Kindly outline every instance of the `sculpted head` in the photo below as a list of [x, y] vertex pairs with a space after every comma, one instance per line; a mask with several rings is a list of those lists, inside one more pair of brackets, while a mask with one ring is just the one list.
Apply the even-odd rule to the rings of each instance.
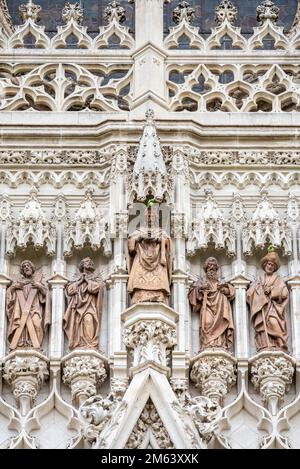
[[95, 268], [93, 260], [89, 257], [82, 259], [79, 265], [79, 271], [82, 273], [86, 271], [87, 272], [94, 272], [95, 270]]
[[34, 265], [31, 261], [27, 260], [23, 261], [20, 267], [20, 274], [27, 278], [31, 278], [36, 270]]
[[261, 265], [263, 269], [266, 273], [268, 275], [270, 275], [277, 271], [280, 267], [280, 260], [278, 254], [275, 252], [270, 252], [272, 253], [268, 253], [263, 259], [262, 258]]
[[206, 261], [204, 265], [204, 270], [208, 279], [216, 280], [218, 278], [219, 266], [217, 259], [213, 257], [209, 257]]

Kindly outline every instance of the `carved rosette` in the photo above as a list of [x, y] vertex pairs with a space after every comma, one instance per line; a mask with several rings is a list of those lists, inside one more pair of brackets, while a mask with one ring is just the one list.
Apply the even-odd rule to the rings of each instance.
[[39, 391], [42, 387], [44, 381], [48, 379], [49, 375], [48, 366], [48, 359], [40, 353], [33, 350], [19, 350], [10, 354], [4, 359], [4, 372], [3, 376], [5, 381], [11, 386], [17, 404], [21, 411], [21, 415], [26, 415], [32, 407], [35, 401]]
[[75, 406], [79, 407], [86, 399], [96, 395], [97, 391], [97, 385], [103, 383], [107, 377], [106, 366], [106, 359], [96, 352], [83, 350], [71, 353], [64, 358], [63, 363], [63, 382], [71, 388], [72, 399]]
[[142, 320], [124, 329], [123, 338], [125, 344], [128, 348], [133, 349], [133, 366], [137, 366], [147, 361], [152, 361], [165, 367], [168, 365], [168, 355], [170, 354], [171, 350], [176, 344], [176, 329], [160, 320], [150, 321], [152, 320]]
[[205, 351], [197, 356], [192, 367], [190, 377], [200, 391], [201, 395], [206, 396], [219, 405], [222, 405], [225, 396], [236, 382], [236, 359], [228, 353], [221, 351]]
[[295, 360], [283, 352], [277, 351], [272, 352], [267, 351], [260, 353], [250, 360], [251, 372], [251, 381], [256, 389], [260, 394], [265, 404], [273, 415], [277, 415], [279, 403], [283, 400], [286, 393], [287, 393], [292, 382], [295, 366]]

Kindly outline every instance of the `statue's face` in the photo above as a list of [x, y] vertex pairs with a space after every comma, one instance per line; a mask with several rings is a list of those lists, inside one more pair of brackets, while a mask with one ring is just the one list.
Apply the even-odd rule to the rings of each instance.
[[214, 263], [209, 263], [206, 270], [206, 275], [208, 279], [212, 280], [216, 280], [218, 275], [218, 269], [216, 264]]
[[22, 272], [24, 276], [28, 278], [32, 277], [33, 273], [33, 269], [31, 264], [28, 262], [24, 262], [22, 265]]
[[269, 261], [265, 264], [264, 269], [267, 274], [271, 274], [275, 272], [276, 270], [276, 265], [271, 261]]
[[91, 258], [86, 258], [83, 262], [83, 269], [87, 271], [93, 271], [95, 270], [94, 263]]

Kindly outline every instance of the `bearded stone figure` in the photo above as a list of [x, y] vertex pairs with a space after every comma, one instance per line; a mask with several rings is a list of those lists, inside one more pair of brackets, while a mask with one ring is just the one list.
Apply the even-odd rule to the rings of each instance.
[[78, 280], [69, 283], [66, 287], [66, 294], [70, 301], [64, 317], [64, 329], [67, 336], [70, 350], [81, 348], [85, 348], [98, 349], [99, 345], [99, 337], [101, 320], [103, 303], [104, 284], [101, 278], [95, 274], [95, 266], [91, 258], [84, 258], [79, 265], [79, 270], [81, 274]]
[[172, 242], [167, 233], [158, 226], [158, 222], [153, 209], [148, 208], [146, 212], [146, 225], [135, 231], [128, 239], [129, 263], [129, 272], [128, 291], [131, 296], [131, 300], [132, 304], [144, 302], [159, 302], [169, 304], [170, 288], [172, 273]]
[[51, 321], [51, 311], [49, 290], [42, 282], [42, 273], [35, 274], [35, 266], [31, 261], [25, 260], [20, 267], [20, 278], [9, 287], [7, 293], [8, 336], [8, 340], [10, 344], [10, 349], [14, 350], [22, 348], [31, 348], [37, 350], [41, 350], [45, 332]]
[[280, 260], [277, 252], [270, 252], [262, 259], [261, 263], [264, 273], [249, 289], [247, 293], [247, 300], [250, 306], [251, 314], [251, 322], [255, 331], [255, 343], [258, 352], [265, 350], [278, 350], [287, 351], [287, 344], [288, 336], [285, 312], [288, 301], [289, 295], [287, 287], [285, 283], [277, 273], [276, 273], [280, 267]]
[[189, 299], [193, 312], [200, 312], [200, 329], [201, 351], [209, 349], [220, 348], [230, 352], [233, 342], [233, 337], [234, 327], [232, 314], [232, 310], [230, 302], [234, 299], [235, 293], [234, 287], [228, 283], [220, 283], [218, 279], [219, 265], [215, 258], [211, 257], [206, 260], [204, 266], [204, 270], [206, 274], [206, 280], [192, 286], [189, 292]]

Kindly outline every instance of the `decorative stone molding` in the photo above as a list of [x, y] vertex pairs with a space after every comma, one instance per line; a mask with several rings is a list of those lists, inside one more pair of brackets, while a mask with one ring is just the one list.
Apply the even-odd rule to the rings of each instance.
[[174, 445], [153, 403], [152, 403], [150, 399], [147, 403], [128, 440], [125, 447], [127, 449], [140, 449], [144, 448], [143, 444], [147, 439], [147, 433], [150, 431], [153, 435], [158, 448], [161, 449], [175, 449]]
[[181, 1], [178, 5], [173, 11], [173, 19], [174, 23], [178, 25], [179, 24], [184, 21], [185, 21], [189, 24], [191, 24], [192, 23], [195, 16], [195, 12], [194, 8], [190, 7], [190, 4], [186, 1]]
[[8, 255], [13, 255], [16, 248], [25, 249], [28, 244], [32, 243], [35, 249], [40, 249], [45, 247], [48, 255], [54, 255], [56, 250], [56, 232], [55, 225], [47, 219], [46, 215], [41, 206], [41, 204], [37, 198], [37, 190], [34, 186], [30, 191], [30, 196], [23, 209], [16, 220], [11, 221], [8, 225], [7, 234], [7, 246], [6, 250]]
[[211, 190], [205, 190], [205, 203], [198, 209], [195, 217], [193, 220], [189, 236], [187, 247], [187, 251], [189, 255], [194, 255], [198, 249], [207, 249], [209, 243], [213, 242], [217, 249], [226, 249], [229, 255], [235, 255], [235, 231], [230, 221], [225, 220], [222, 212], [218, 207]]
[[276, 24], [278, 20], [280, 10], [278, 6], [276, 6], [272, 0], [266, 0], [262, 2], [262, 4], [258, 6], [256, 10], [257, 14], [257, 21], [262, 25], [268, 20], [273, 23]]
[[72, 21], [70, 20], [74, 20], [76, 23], [81, 24], [83, 20], [83, 8], [81, 7], [81, 3], [78, 2], [74, 3], [67, 2], [64, 7], [62, 11], [62, 18], [65, 23]]
[[277, 351], [263, 351], [250, 360], [250, 367], [251, 381], [256, 389], [260, 394], [265, 404], [273, 416], [276, 415], [279, 409], [280, 402], [283, 401], [285, 394], [287, 393], [292, 382], [295, 369], [295, 360], [291, 357], [283, 352]]
[[11, 387], [18, 406], [23, 416], [27, 415], [27, 414], [32, 407], [41, 388], [45, 380], [47, 380], [49, 376], [48, 365], [49, 360], [42, 354], [33, 350], [18, 350], [11, 353], [4, 359], [4, 371], [3, 378]]
[[164, 372], [168, 372], [167, 366], [168, 366], [170, 352], [177, 342], [176, 335], [176, 322], [179, 319], [177, 313], [165, 304], [157, 303], [145, 303], [147, 302], [134, 305], [127, 310], [122, 314], [122, 318], [125, 323], [124, 325], [123, 340], [126, 346], [132, 350], [133, 359], [132, 370], [134, 373], [150, 363], [160, 366]]
[[218, 27], [219, 26], [220, 26], [227, 20], [229, 24], [234, 25], [236, 21], [237, 17], [238, 10], [237, 9], [231, 1], [227, 0], [222, 0], [220, 4], [215, 8], [215, 21]]
[[128, 387], [129, 383], [129, 378], [112, 378], [111, 381], [111, 393], [117, 401], [118, 400], [122, 400], [123, 397]]
[[263, 249], [267, 243], [271, 243], [275, 247], [279, 248], [283, 247], [285, 254], [290, 255], [292, 251], [292, 247], [291, 234], [286, 219], [282, 219], [274, 208], [272, 202], [269, 200], [267, 191], [264, 188], [261, 192], [261, 198], [253, 214], [252, 219], [244, 224], [243, 229], [243, 253], [249, 256], [254, 248], [258, 248]]
[[116, 426], [126, 410], [128, 405], [125, 401], [116, 400], [111, 393], [109, 396], [105, 398], [100, 395], [91, 397], [82, 404], [80, 408], [80, 415], [82, 420], [83, 426], [82, 432], [84, 439], [88, 441], [95, 448], [107, 448], [107, 438]]
[[65, 227], [64, 246], [64, 255], [68, 256], [72, 255], [73, 248], [77, 250], [82, 249], [88, 242], [93, 250], [98, 250], [102, 247], [105, 255], [110, 256], [112, 252], [112, 247], [110, 238], [108, 221], [103, 212], [99, 211], [92, 197], [93, 191], [87, 188], [84, 200], [82, 203], [73, 220], [69, 220]]
[[161, 147], [157, 133], [154, 120], [154, 113], [151, 109], [146, 112], [146, 123], [144, 127], [143, 135], [140, 141], [139, 147], [132, 173], [129, 178], [128, 185], [131, 191], [130, 200], [132, 201], [136, 200], [141, 202], [145, 202], [148, 196], [152, 196], [157, 202], [162, 202], [164, 198], [169, 202], [173, 199], [173, 181], [171, 175], [168, 174]]
[[190, 375], [191, 379], [200, 391], [201, 395], [208, 397], [218, 405], [222, 405], [224, 398], [231, 388], [236, 382], [236, 359], [231, 355], [223, 351], [205, 351], [196, 356], [193, 360], [193, 363]]
[[179, 378], [170, 378], [170, 384], [177, 397], [180, 400], [178, 401], [183, 401], [188, 391], [189, 383], [189, 382], [187, 378], [183, 379]]
[[208, 443], [219, 429], [219, 424], [222, 414], [221, 408], [214, 399], [209, 398], [204, 396], [199, 396], [191, 398], [191, 395], [186, 395], [183, 404], [184, 410], [191, 416], [194, 423], [198, 431], [201, 438], [207, 443]]
[[38, 22], [40, 19], [40, 14], [42, 9], [43, 8], [39, 5], [34, 4], [32, 0], [28, 0], [28, 4], [23, 4], [19, 7], [20, 15], [23, 21], [26, 22], [27, 20], [31, 20], [34, 22]]
[[104, 357], [95, 351], [83, 350], [76, 350], [63, 358], [63, 382], [71, 388], [72, 399], [75, 405], [78, 407], [87, 399], [96, 395], [97, 390], [97, 386], [105, 381], [107, 377], [106, 365], [107, 361]]
[[0, 0], [0, 24], [2, 24], [5, 30], [8, 34], [11, 34], [13, 32], [14, 28], [12, 21], [11, 15], [10, 15], [7, 4], [7, 0]]
[[121, 7], [119, 2], [115, 0], [112, 0], [106, 8], [105, 7], [104, 14], [104, 21], [109, 24], [114, 21], [115, 21], [120, 24], [124, 23], [126, 20], [126, 9], [122, 7]]
[[156, 321], [140, 321], [124, 330], [123, 340], [127, 347], [133, 349], [133, 366], [137, 366], [146, 361], [152, 361], [166, 367], [168, 363], [168, 356], [171, 350], [176, 344], [176, 330], [169, 325], [158, 320]]

